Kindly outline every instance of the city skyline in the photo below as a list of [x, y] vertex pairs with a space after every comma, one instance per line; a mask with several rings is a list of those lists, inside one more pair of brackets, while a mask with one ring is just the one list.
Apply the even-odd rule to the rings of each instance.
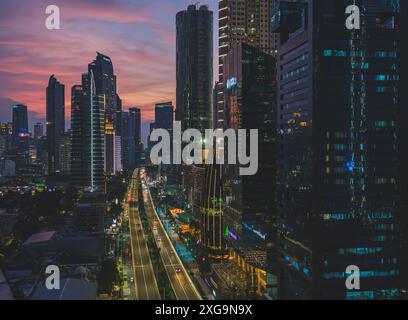
[[[60, 0], [55, 3], [61, 9], [61, 30], [47, 30], [44, 25], [46, 3], [38, 1], [22, 4], [11, 2], [4, 3], [0, 16], [4, 27], [0, 32], [0, 62], [0, 122], [11, 121], [10, 105], [21, 103], [28, 106], [30, 131], [36, 122], [45, 120], [45, 90], [49, 77], [53, 74], [69, 88], [80, 82], [82, 71], [98, 51], [112, 58], [118, 78], [118, 92], [123, 102], [124, 110], [133, 107], [141, 107], [143, 122], [154, 121], [154, 104], [166, 101], [175, 101], [176, 90], [175, 75], [176, 70], [175, 61], [176, 50], [175, 31], [175, 14], [192, 2], [187, 0], [167, 1], [163, 0], [150, 4], [140, 1], [93, 1], [89, 1], [85, 4], [78, 1], [69, 1]], [[70, 98], [67, 94], [65, 98], [67, 128], [70, 128]], [[215, 0], [205, 2], [215, 13], [217, 4]], [[90, 43], [84, 47], [82, 43]]]
[[[10, 300], [204, 300], [202, 307], [214, 300], [266, 301], [279, 300], [408, 300], [408, 167], [408, 127], [404, 125], [407, 109], [408, 44], [404, 41], [408, 32], [408, 3], [400, 0], [223, 0], [192, 4], [190, 0], [159, 0], [152, 4], [144, 0], [58, 0], [39, 15], [35, 5], [8, 4], [3, 7], [15, 21], [0, 19], [11, 30], [7, 35], [0, 30], [0, 296]], [[163, 304], [154, 314], [170, 315]], [[40, 20], [49, 34], [37, 34]], [[26, 24], [19, 24], [25, 11]], [[221, 308], [229, 304], [212, 305]]]

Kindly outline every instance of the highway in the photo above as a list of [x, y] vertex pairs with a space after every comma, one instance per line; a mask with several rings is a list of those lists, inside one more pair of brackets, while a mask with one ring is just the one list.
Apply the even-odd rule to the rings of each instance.
[[139, 209], [138, 208], [138, 180], [139, 170], [135, 170], [132, 177], [129, 187], [129, 197], [128, 206], [130, 229], [132, 264], [134, 279], [134, 283], [137, 300], [159, 300], [161, 299], [152, 263], [150, 257], [145, 232], [142, 226]]
[[160, 250], [160, 255], [173, 290], [176, 296], [177, 300], [202, 300], [202, 298], [191, 280], [191, 279], [178, 256], [176, 251], [172, 243], [153, 206], [153, 203], [149, 188], [144, 181], [144, 172], [142, 169], [142, 191], [145, 210], [150, 224], [153, 231], [156, 243]]

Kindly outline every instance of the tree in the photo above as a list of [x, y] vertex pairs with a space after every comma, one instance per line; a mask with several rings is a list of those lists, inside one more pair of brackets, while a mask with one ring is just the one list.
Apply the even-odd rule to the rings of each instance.
[[100, 293], [104, 293], [111, 294], [113, 285], [119, 282], [120, 278], [116, 263], [114, 259], [107, 259], [102, 262], [102, 263], [100, 272], [98, 276], [98, 290]]

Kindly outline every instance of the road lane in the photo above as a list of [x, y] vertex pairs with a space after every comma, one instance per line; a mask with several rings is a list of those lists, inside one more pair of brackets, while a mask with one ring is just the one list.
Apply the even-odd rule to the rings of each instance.
[[134, 284], [136, 292], [136, 296], [138, 300], [159, 300], [161, 299], [155, 275], [148, 248], [147, 239], [141, 223], [140, 213], [138, 207], [138, 170], [135, 171], [131, 180], [129, 189], [130, 195], [130, 199], [128, 206], [130, 229], [131, 242], [132, 262], [134, 277]]
[[[160, 249], [160, 254], [173, 290], [178, 300], [200, 300], [202, 299], [198, 291], [195, 287], [177, 254], [177, 253], [160, 220], [154, 208], [150, 192], [147, 186], [142, 189], [143, 198], [146, 214], [153, 230], [154, 223], [157, 229], [153, 231], [156, 242]], [[159, 237], [161, 240], [157, 241]]]

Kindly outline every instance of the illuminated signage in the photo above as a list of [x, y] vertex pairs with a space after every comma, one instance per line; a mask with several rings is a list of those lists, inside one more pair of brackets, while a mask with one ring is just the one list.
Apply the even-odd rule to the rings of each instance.
[[229, 233], [229, 237], [236, 241], [238, 240], [237, 234], [236, 236], [230, 229]]
[[264, 240], [266, 240], [266, 233], [262, 233], [261, 231], [257, 230], [251, 225], [249, 225], [245, 223], [243, 223], [243, 225], [246, 229], [250, 231], [259, 237]]
[[173, 216], [173, 217], [178, 218], [179, 215], [184, 213], [184, 210], [180, 209], [171, 209], [170, 212]]
[[355, 167], [355, 161], [352, 160], [352, 161], [347, 162], [347, 167], [349, 171], [349, 172], [353, 172]]
[[238, 239], [237, 235], [230, 230], [228, 226], [227, 225], [225, 232], [225, 236], [226, 238], [230, 238], [236, 241], [238, 240]]
[[233, 77], [227, 80], [227, 89], [230, 89], [236, 86], [237, 84], [237, 78], [235, 77]]

